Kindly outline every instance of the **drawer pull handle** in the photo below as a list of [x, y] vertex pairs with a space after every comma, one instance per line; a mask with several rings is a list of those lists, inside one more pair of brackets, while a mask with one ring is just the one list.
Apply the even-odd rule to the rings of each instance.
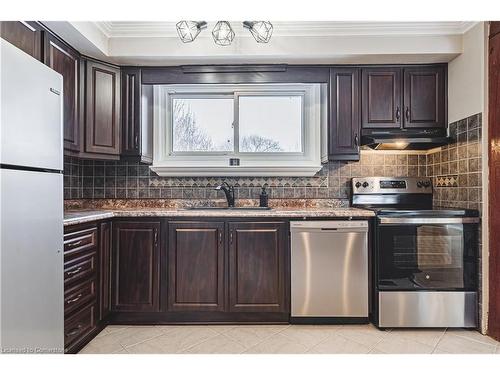
[[83, 240], [80, 240], [74, 243], [68, 243], [68, 247], [75, 247], [81, 245], [83, 242]]
[[80, 293], [80, 294], [76, 296], [76, 297], [72, 299], [67, 301], [67, 303], [68, 305], [78, 301], [82, 297], [82, 293]]
[[81, 325], [83, 324], [79, 324], [76, 328], [72, 330], [67, 333], [66, 332], [66, 337], [70, 337], [76, 335], [74, 334], [78, 334], [81, 330], [83, 326]]
[[82, 267], [78, 267], [78, 268], [72, 271], [67, 271], [66, 274], [67, 275], [69, 276], [77, 274], [82, 270]]

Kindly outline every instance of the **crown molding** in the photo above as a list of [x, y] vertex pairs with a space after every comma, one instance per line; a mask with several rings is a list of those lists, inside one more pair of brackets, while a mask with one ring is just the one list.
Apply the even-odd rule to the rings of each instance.
[[[302, 22], [273, 22], [274, 28], [274, 36], [337, 36], [360, 35], [459, 35], [465, 33], [478, 22], [467, 22], [463, 21], [453, 22], [340, 22], [333, 21]], [[149, 22], [139, 21], [100, 21], [94, 23], [99, 30], [109, 38], [158, 37], [177, 37], [175, 22], [163, 22], [153, 21]], [[243, 27], [241, 21], [230, 21], [233, 28], [238, 37], [252, 37]], [[208, 30], [215, 24], [215, 21], [208, 21]]]

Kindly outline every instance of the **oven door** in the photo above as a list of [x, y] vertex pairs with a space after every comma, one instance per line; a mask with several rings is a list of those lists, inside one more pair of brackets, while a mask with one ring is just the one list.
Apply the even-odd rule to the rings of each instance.
[[377, 284], [379, 290], [476, 290], [478, 241], [478, 218], [423, 218], [379, 217], [377, 236]]

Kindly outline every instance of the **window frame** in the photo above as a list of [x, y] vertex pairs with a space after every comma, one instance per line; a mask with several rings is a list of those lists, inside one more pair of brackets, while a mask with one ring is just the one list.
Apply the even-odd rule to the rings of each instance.
[[[321, 169], [321, 161], [325, 160], [323, 156], [323, 140], [321, 136], [327, 122], [327, 95], [322, 84], [283, 84], [210, 84], [154, 85], [154, 146], [152, 170], [161, 176], [311, 176]], [[234, 151], [181, 151], [173, 152], [172, 98], [217, 95], [235, 96], [234, 103], [233, 118], [239, 122], [239, 97], [252, 95], [264, 96], [280, 96], [301, 95], [301, 152], [234, 152], [240, 139], [234, 139]], [[229, 166], [229, 158], [240, 158], [240, 166]], [[234, 136], [239, 138], [239, 125], [233, 122]]]

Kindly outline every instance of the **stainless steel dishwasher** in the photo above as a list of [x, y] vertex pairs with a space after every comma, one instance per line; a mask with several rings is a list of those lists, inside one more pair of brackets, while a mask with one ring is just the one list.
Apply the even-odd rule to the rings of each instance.
[[294, 221], [290, 222], [291, 236], [291, 312], [292, 322], [364, 322], [368, 321], [369, 305], [368, 288], [368, 221], [343, 221]]

